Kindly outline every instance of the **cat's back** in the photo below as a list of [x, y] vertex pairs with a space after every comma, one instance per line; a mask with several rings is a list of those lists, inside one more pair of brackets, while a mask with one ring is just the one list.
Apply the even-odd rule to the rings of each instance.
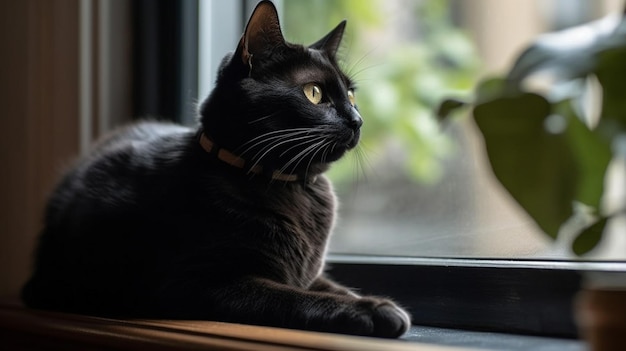
[[144, 121], [119, 129], [104, 137], [95, 144], [89, 155], [79, 161], [79, 168], [86, 169], [90, 167], [97, 167], [100, 162], [119, 160], [126, 160], [125, 167], [147, 167], [161, 159], [162, 166], [168, 160], [174, 162], [181, 156], [188, 144], [189, 138], [193, 138], [193, 132], [190, 128], [170, 123], [150, 121]]
[[[166, 123], [144, 122], [123, 128], [106, 136], [98, 142], [88, 154], [78, 159], [62, 178], [49, 198], [36, 254], [36, 269], [30, 281], [23, 289], [22, 297], [29, 306], [82, 312], [104, 313], [98, 310], [84, 310], [80, 307], [72, 305], [77, 298], [65, 296], [79, 284], [84, 291], [93, 291], [93, 297], [112, 296], [110, 303], [101, 307], [112, 312], [116, 307], [129, 309], [136, 304], [137, 295], [131, 291], [140, 291], [145, 280], [132, 279], [149, 274], [142, 262], [149, 262], [151, 257], [157, 253], [158, 237], [152, 236], [153, 242], [145, 240], [160, 224], [150, 218], [164, 218], [160, 213], [152, 212], [160, 206], [155, 200], [163, 197], [163, 192], [173, 192], [170, 188], [185, 170], [184, 162], [195, 137], [195, 130]], [[126, 295], [131, 301], [119, 300]]]
[[143, 193], [147, 192], [151, 183], [172, 177], [174, 172], [180, 172], [180, 166], [194, 137], [194, 132], [188, 128], [169, 123], [151, 122], [140, 122], [115, 131], [101, 139], [88, 154], [77, 160], [72, 168], [68, 170], [49, 198], [46, 216], [46, 225], [57, 225], [62, 218], [67, 219], [70, 212], [75, 219], [81, 213], [85, 215], [100, 213], [116, 209], [120, 211], [141, 205]]
[[103, 149], [108, 149], [115, 146], [117, 144], [122, 144], [130, 142], [147, 143], [154, 142], [161, 138], [169, 138], [182, 135], [187, 134], [191, 131], [191, 129], [183, 126], [167, 122], [149, 121], [142, 121], [116, 130], [105, 136], [96, 144], [94, 146], [94, 150]]

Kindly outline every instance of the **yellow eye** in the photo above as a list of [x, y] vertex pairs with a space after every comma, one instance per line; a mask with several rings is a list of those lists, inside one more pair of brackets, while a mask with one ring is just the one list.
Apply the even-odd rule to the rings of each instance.
[[321, 102], [322, 98], [322, 91], [319, 85], [318, 85], [314, 83], [309, 83], [305, 85], [304, 84], [303, 90], [306, 97], [314, 104], [318, 104]]
[[352, 106], [355, 106], [356, 102], [354, 92], [353, 90], [348, 90], [347, 94], [348, 96], [349, 101]]

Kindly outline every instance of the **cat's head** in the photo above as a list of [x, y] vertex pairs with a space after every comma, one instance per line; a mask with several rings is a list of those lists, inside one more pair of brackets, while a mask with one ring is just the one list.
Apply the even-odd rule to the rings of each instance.
[[245, 160], [248, 167], [258, 166], [292, 174], [315, 174], [327, 169], [327, 164], [340, 158], [344, 153], [358, 145], [362, 120], [355, 103], [353, 82], [339, 69], [336, 57], [345, 27], [345, 20], [320, 40], [308, 47], [286, 42], [282, 34], [276, 9], [270, 1], [262, 1], [257, 6], [251, 17], [235, 52], [226, 56], [222, 62], [214, 90], [201, 107], [201, 121], [207, 135], [218, 145]]

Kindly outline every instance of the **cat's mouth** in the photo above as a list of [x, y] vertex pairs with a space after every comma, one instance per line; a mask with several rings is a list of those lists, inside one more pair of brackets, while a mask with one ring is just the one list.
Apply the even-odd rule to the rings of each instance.
[[355, 148], [357, 146], [360, 139], [360, 129], [351, 129], [341, 134], [330, 152], [327, 155], [324, 161], [327, 163], [335, 161], [339, 159], [348, 151]]
[[356, 147], [360, 139], [360, 128], [356, 128], [354, 129], [348, 129], [339, 135], [337, 143], [346, 151], [350, 150]]
[[351, 150], [351, 149], [355, 148], [358, 143], [360, 139], [360, 129], [355, 129], [357, 130], [352, 131], [350, 140], [349, 141], [347, 144], [347, 150]]

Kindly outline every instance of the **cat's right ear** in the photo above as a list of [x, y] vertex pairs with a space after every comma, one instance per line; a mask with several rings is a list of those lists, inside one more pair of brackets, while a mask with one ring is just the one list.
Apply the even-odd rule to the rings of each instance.
[[285, 41], [281, 30], [277, 10], [271, 1], [261, 1], [256, 7], [247, 23], [245, 31], [240, 41], [239, 47], [237, 51], [241, 56], [243, 63], [247, 65], [251, 65], [251, 58], [254, 56], [259, 57], [277, 47], [285, 45]]
[[331, 57], [335, 57], [340, 45], [345, 29], [346, 24], [346, 20], [343, 20], [330, 32], [324, 37], [315, 43], [309, 46], [311, 48], [324, 51], [328, 53]]

